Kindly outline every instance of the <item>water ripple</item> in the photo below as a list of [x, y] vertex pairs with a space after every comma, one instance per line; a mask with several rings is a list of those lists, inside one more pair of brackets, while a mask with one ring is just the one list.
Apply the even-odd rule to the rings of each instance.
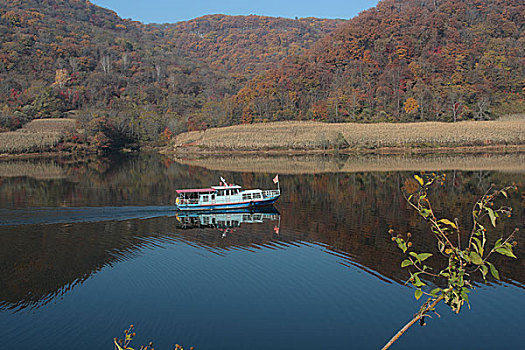
[[133, 207], [44, 207], [17, 209], [12, 209], [0, 208], [0, 225], [5, 226], [42, 224], [63, 224], [87, 222], [116, 221], [121, 221], [135, 219], [146, 219], [160, 217], [174, 216], [176, 212], [175, 207], [171, 206], [145, 206]]

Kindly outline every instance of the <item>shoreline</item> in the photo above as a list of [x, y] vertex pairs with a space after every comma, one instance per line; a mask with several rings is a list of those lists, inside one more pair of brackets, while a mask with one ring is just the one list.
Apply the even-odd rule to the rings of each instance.
[[[518, 145], [463, 146], [451, 147], [414, 147], [410, 148], [398, 147], [385, 147], [373, 149], [354, 148], [338, 149], [285, 149], [241, 150], [230, 149], [230, 150], [209, 149], [197, 147], [181, 147], [174, 149], [168, 146], [152, 148], [136, 152], [117, 151], [107, 154], [121, 154], [156, 153], [167, 156], [182, 157], [187, 156], [191, 157], [224, 156], [260, 155], [275, 156], [316, 155], [348, 155], [353, 156], [380, 155], [445, 155], [450, 154], [459, 155], [463, 154], [467, 155], [471, 154], [475, 155], [488, 154], [512, 154], [525, 153], [525, 144]], [[0, 161], [5, 160], [43, 159], [47, 158], [64, 159], [75, 159], [88, 157], [97, 157], [102, 156], [95, 153], [88, 153], [74, 154], [69, 152], [57, 151], [47, 151], [45, 152], [37, 152], [12, 154], [6, 153], [0, 154]]]
[[373, 149], [354, 148], [338, 149], [273, 149], [243, 150], [233, 149], [225, 150], [211, 149], [195, 147], [180, 147], [168, 150], [166, 146], [159, 150], [159, 154], [177, 156], [204, 156], [251, 155], [338, 155], [416, 155], [449, 154], [495, 154], [518, 153], [525, 153], [525, 143], [518, 145], [501, 145], [479, 146], [436, 147], [414, 147], [410, 148], [400, 147], [384, 147]]

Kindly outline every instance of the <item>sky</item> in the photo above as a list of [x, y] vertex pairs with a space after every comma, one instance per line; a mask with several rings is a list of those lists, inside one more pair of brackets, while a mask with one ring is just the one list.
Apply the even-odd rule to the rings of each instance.
[[209, 14], [246, 15], [254, 14], [268, 16], [293, 18], [298, 17], [341, 18], [346, 19], [354, 17], [360, 12], [376, 5], [379, 0], [267, 0], [263, 1], [257, 0], [138, 0], [90, 0], [96, 5], [114, 10], [121, 18], [129, 18], [146, 23], [168, 23], [187, 20]]

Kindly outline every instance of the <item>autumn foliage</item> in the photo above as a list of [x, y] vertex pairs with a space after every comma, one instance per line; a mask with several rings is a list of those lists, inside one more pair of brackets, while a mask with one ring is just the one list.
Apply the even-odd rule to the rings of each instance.
[[329, 121], [403, 121], [426, 120], [453, 121], [464, 119], [488, 120], [497, 112], [525, 111], [523, 88], [525, 74], [524, 57], [525, 2], [518, 0], [409, 0], [405, 1], [383, 0], [375, 7], [350, 20], [321, 40], [305, 54], [287, 58], [279, 68], [254, 79], [241, 89], [236, 98], [240, 110], [251, 112], [255, 120], [309, 119]]
[[[525, 3], [520, 0], [383, 0], [375, 7], [348, 21], [310, 18], [292, 19], [251, 16], [210, 15], [174, 24], [145, 24], [120, 18], [112, 11], [95, 6], [88, 1], [62, 0], [15, 0], [0, 2], [0, 130], [15, 130], [35, 118], [74, 117], [87, 127], [98, 123], [90, 121], [104, 116], [111, 126], [105, 137], [138, 142], [166, 138], [166, 128], [174, 135], [190, 130], [205, 130], [211, 127], [279, 120], [312, 120], [329, 122], [362, 121], [454, 121], [467, 119], [484, 120], [504, 112], [521, 112], [525, 110], [524, 91]], [[102, 144], [109, 142], [100, 135], [96, 139]], [[94, 137], [99, 130], [93, 129], [89, 131]]]

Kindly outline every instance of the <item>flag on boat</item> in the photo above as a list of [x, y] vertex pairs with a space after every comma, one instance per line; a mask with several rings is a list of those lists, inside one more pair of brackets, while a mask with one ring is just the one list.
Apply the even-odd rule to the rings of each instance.
[[273, 178], [273, 181], [276, 185], [279, 181], [278, 176], [278, 174]]

